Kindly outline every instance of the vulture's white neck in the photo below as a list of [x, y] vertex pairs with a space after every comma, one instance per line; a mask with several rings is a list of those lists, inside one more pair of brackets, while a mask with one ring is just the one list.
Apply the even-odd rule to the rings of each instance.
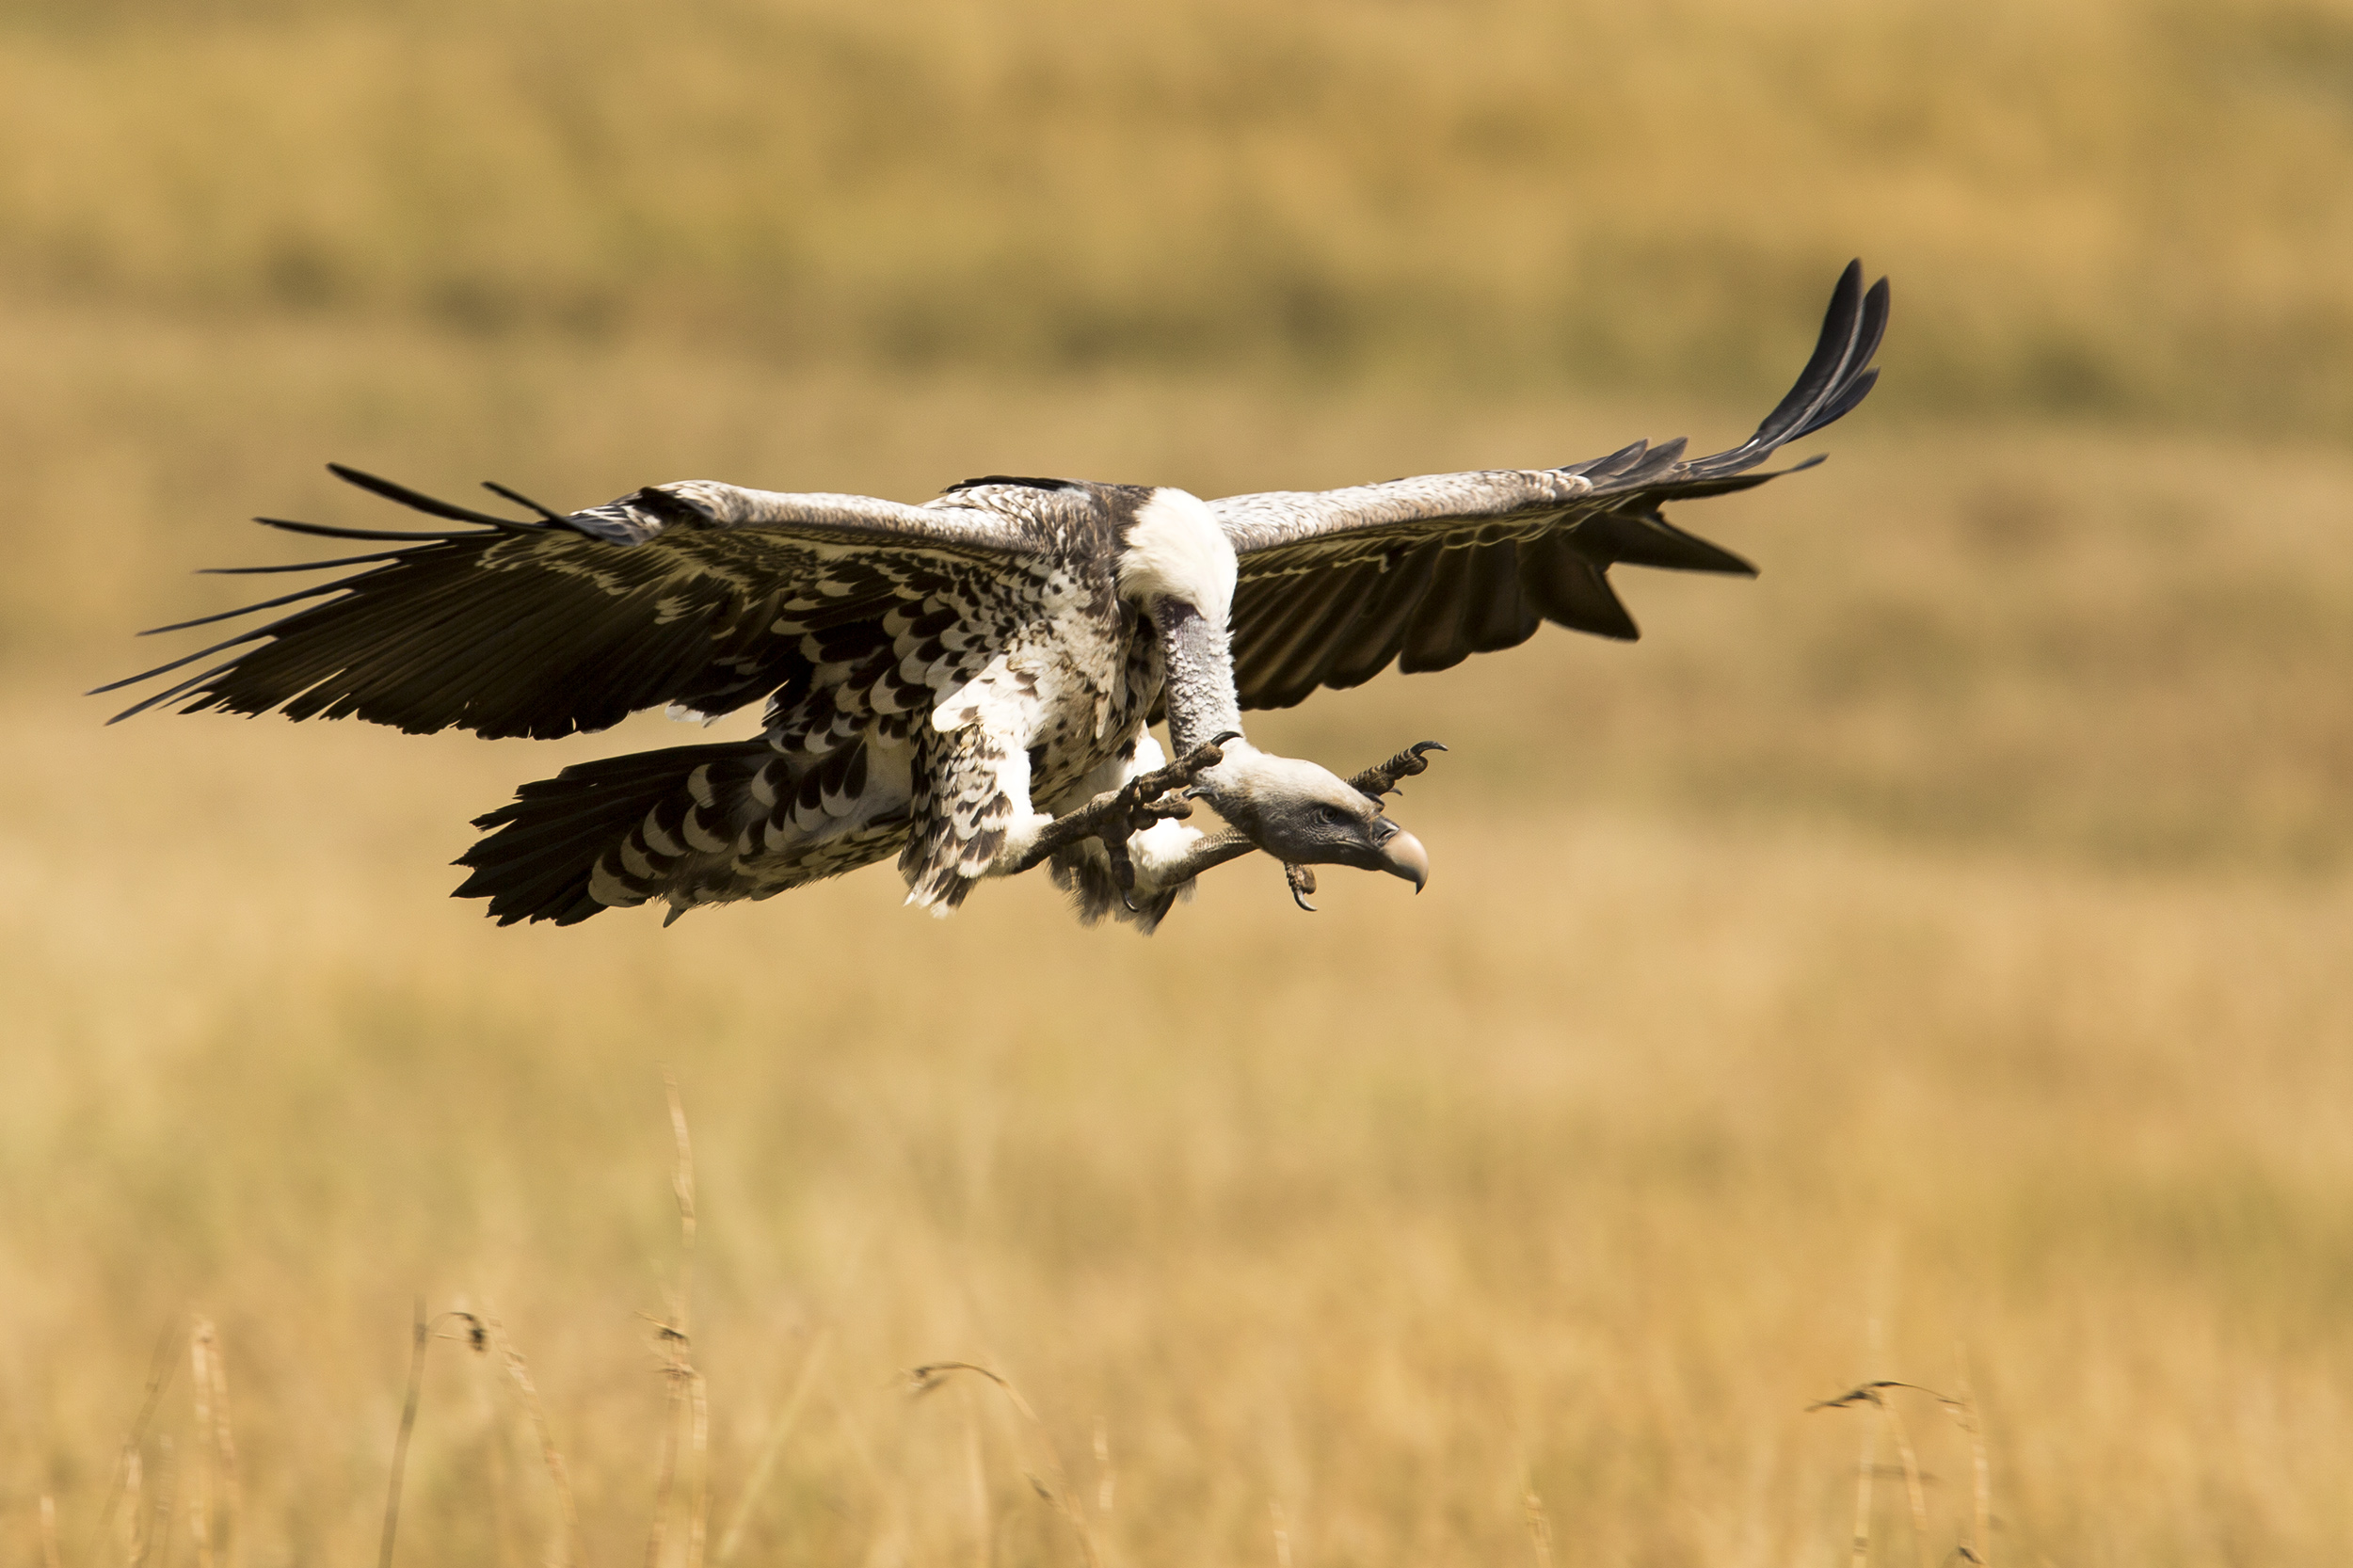
[[1208, 504], [1185, 491], [1164, 488], [1155, 490], [1137, 510], [1124, 538], [1117, 575], [1122, 595], [1139, 603], [1152, 620], [1163, 652], [1166, 701], [1173, 754], [1180, 759], [1204, 741], [1241, 728], [1230, 652], [1229, 621], [1237, 573], [1234, 551]]

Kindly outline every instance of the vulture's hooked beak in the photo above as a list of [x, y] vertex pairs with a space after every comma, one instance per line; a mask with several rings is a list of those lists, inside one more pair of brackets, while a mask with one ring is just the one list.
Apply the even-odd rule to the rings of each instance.
[[1379, 849], [1385, 870], [1398, 876], [1412, 881], [1417, 894], [1426, 886], [1430, 866], [1428, 854], [1419, 840], [1411, 833], [1388, 824], [1392, 831], [1379, 842]]

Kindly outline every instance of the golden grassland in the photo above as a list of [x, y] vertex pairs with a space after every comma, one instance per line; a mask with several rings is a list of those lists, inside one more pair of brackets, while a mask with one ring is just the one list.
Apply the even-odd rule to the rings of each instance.
[[[1971, 1447], [1926, 1395], [1891, 1394], [1917, 1453], [1929, 1562], [1969, 1541], [2003, 1562], [2329, 1562], [2352, 1525], [2353, 1344], [2345, 1328], [2353, 1253], [2353, 883], [2347, 882], [2347, 456], [2339, 452], [1858, 416], [1820, 472], [1684, 515], [1765, 565], [1757, 584], [1624, 574], [1647, 640], [1630, 648], [1549, 633], [1527, 649], [1267, 716], [1260, 739], [1349, 766], [1427, 734], [1457, 746], [1397, 808], [1437, 856], [1429, 892], [1335, 873], [1311, 919], [1263, 864], [1225, 869], [1158, 938], [1078, 930], [1037, 879], [987, 891], [949, 923], [904, 912], [888, 870], [662, 930], [649, 915], [500, 932], [445, 896], [468, 816], [573, 757], [692, 738], [660, 720], [552, 746], [164, 715], [107, 729], [74, 690], [135, 666], [127, 627], [225, 603], [235, 585], [181, 568], [300, 551], [236, 521], [243, 512], [386, 520], [294, 458], [340, 455], [451, 492], [483, 473], [574, 504], [671, 473], [919, 495], [968, 471], [1007, 467], [1177, 480], [1207, 491], [1598, 453], [1637, 433], [1737, 437], [1755, 410], [1294, 390], [1209, 378], [818, 376], [642, 346], [505, 346], [334, 324], [215, 326], [57, 312], [8, 321], [0, 423], [12, 486], [0, 916], [10, 1089], [0, 1100], [0, 1539], [31, 1555], [48, 1498], [65, 1560], [131, 1560], [138, 1539], [254, 1564], [362, 1560], [376, 1544], [417, 1300], [492, 1317], [527, 1363], [576, 1498], [581, 1562], [642, 1557], [660, 1483], [680, 1250], [662, 1073], [675, 1075], [694, 1128], [699, 1202], [691, 1347], [710, 1412], [703, 1464], [681, 1437], [666, 1560], [686, 1562], [695, 1487], [709, 1476], [706, 1560], [1165, 1563], [1828, 1563], [1849, 1555], [1861, 1444], [1873, 1431], [1872, 1560], [1916, 1560], [1904, 1465], [1870, 1414], [1805, 1407], [1874, 1377], [1976, 1394], [1989, 1463], [1992, 1540], [1976, 1543]], [[566, 1554], [538, 1439], [500, 1358], [434, 1343], [407, 1466], [400, 1560], [526, 1563]], [[175, 1372], [141, 1448], [138, 1505], [98, 1526], [159, 1332]], [[188, 1315], [216, 1325], [235, 1480], [195, 1424]], [[917, 1397], [901, 1373], [952, 1360], [1011, 1378], [1037, 1420], [968, 1373]]]
[[852, 0], [705, 0], [689, 16], [627, 0], [16, 0], [0, 29], [0, 286], [14, 296], [221, 313], [367, 314], [492, 336], [634, 337], [904, 365], [1249, 365], [1293, 375], [1767, 395], [1784, 384], [1775, 326], [1817, 303], [1834, 266], [1858, 250], [1899, 278], [1903, 375], [1882, 396], [1920, 409], [2061, 408], [2335, 435], [2353, 418], [2352, 271], [2353, 15], [2341, 0], [1640, 1], [1321, 0], [1085, 7], [1061, 0], [867, 5]]
[[[20, 0], [0, 16], [0, 1551], [16, 1560], [265, 1567], [368, 1559], [403, 1425], [414, 1302], [437, 1316], [405, 1463], [399, 1562], [1809, 1565], [1870, 1562], [2334, 1564], [2353, 1524], [2353, 20], [2341, 0], [1823, 0], [952, 6], [716, 0], [693, 9], [531, 0]], [[1623, 573], [1641, 645], [1567, 637], [1253, 720], [1257, 739], [1346, 769], [1429, 735], [1456, 747], [1398, 807], [1437, 861], [1429, 891], [1334, 873], [1308, 918], [1263, 863], [1222, 869], [1156, 939], [1077, 929], [1037, 878], [986, 890], [948, 923], [904, 912], [887, 870], [742, 909], [502, 932], [445, 896], [471, 816], [573, 759], [696, 737], [657, 720], [544, 747], [206, 716], [105, 727], [83, 689], [194, 644], [126, 632], [236, 603], [238, 584], [186, 570], [300, 554], [249, 513], [401, 524], [317, 468], [334, 457], [448, 493], [488, 476], [567, 505], [686, 475], [919, 498], [971, 472], [1065, 472], [1230, 491], [1592, 456], [1641, 435], [1737, 440], [1801, 360], [1831, 278], [1858, 250], [1897, 285], [1886, 382], [1812, 474], [1681, 516], [1765, 567], [1757, 584]], [[665, 1071], [694, 1128], [696, 1223], [688, 1308]], [[1808, 1412], [1871, 1378], [1969, 1395], [1979, 1445], [1927, 1393]]]
[[[1227, 877], [1157, 942], [1074, 934], [1045, 889], [1011, 888], [948, 926], [901, 913], [886, 872], [659, 935], [650, 920], [497, 936], [442, 899], [454, 797], [495, 798], [512, 761], [370, 736], [279, 736], [194, 758], [179, 737], [136, 743], [174, 793], [70, 784], [99, 765], [80, 724], [16, 712], [20, 734], [81, 767], [11, 792], [10, 817], [45, 825], [8, 843], [8, 982], [20, 1034], [8, 1105], [8, 1533], [29, 1551], [37, 1494], [55, 1494], [75, 1545], [91, 1530], [155, 1334], [194, 1305], [221, 1325], [251, 1560], [350, 1560], [372, 1543], [396, 1415], [410, 1297], [497, 1314], [530, 1360], [578, 1495], [589, 1561], [632, 1553], [651, 1516], [663, 1391], [652, 1331], [677, 1256], [659, 1071], [679, 1076], [697, 1131], [701, 1227], [693, 1352], [710, 1382], [716, 1515], [728, 1519], [805, 1369], [813, 1386], [752, 1510], [745, 1560], [1073, 1560], [1061, 1523], [1020, 1484], [1038, 1440], [957, 1391], [911, 1400], [894, 1374], [918, 1363], [968, 1359], [1017, 1380], [1113, 1561], [1271, 1560], [1273, 1506], [1298, 1561], [1525, 1561], [1520, 1496], [1533, 1487], [1575, 1561], [1830, 1561], [1849, 1525], [1855, 1425], [1803, 1406], [1875, 1374], [1954, 1388], [1963, 1346], [1988, 1429], [2000, 1560], [2326, 1562], [2345, 1530], [2348, 897], [2343, 884], [2129, 875], [1911, 852], [1829, 833], [1731, 833], [1605, 810], [1417, 811], [1447, 860], [1430, 892], [1332, 884], [1314, 920], [1291, 912], [1268, 867]], [[550, 1536], [552, 1500], [497, 1369], [450, 1345], [429, 1371], [405, 1517], [417, 1560], [529, 1561]], [[1940, 1558], [1966, 1520], [1968, 1454], [1920, 1407]], [[184, 1528], [198, 1448], [174, 1388]], [[1909, 1556], [1889, 1494], [1884, 1561]], [[149, 1501], [168, 1459], [149, 1440]]]

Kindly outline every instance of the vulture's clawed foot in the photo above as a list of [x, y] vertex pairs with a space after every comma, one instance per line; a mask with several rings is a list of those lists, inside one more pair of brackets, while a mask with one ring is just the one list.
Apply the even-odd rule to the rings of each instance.
[[1305, 912], [1316, 912], [1314, 905], [1307, 902], [1307, 896], [1316, 892], [1317, 881], [1313, 869], [1307, 865], [1286, 862], [1284, 867], [1287, 884], [1297, 906]]
[[1137, 880], [1127, 840], [1162, 820], [1190, 818], [1193, 807], [1186, 793], [1202, 773], [1224, 760], [1223, 744], [1236, 737], [1230, 731], [1193, 747], [1187, 755], [1159, 769], [1133, 776], [1116, 790], [1105, 792], [1084, 806], [1049, 823], [1015, 870], [1028, 870], [1061, 850], [1090, 837], [1101, 841], [1113, 881], [1126, 902]]
[[[1435, 741], [1423, 741], [1413, 744], [1383, 762], [1363, 771], [1350, 780], [1352, 786], [1377, 802], [1385, 795], [1402, 792], [1398, 788], [1401, 779], [1424, 773], [1430, 764], [1425, 753], [1433, 751], [1445, 752], [1449, 748]], [[1314, 890], [1311, 878], [1307, 890]]]
[[[1113, 793], [1131, 794], [1139, 805], [1157, 803], [1170, 792], [1193, 787], [1201, 774], [1225, 760], [1224, 744], [1240, 737], [1240, 732], [1228, 730], [1194, 746], [1187, 755], [1157, 770], [1137, 776]], [[1183, 809], [1161, 809], [1158, 816], [1182, 818], [1190, 814], [1190, 806], [1183, 801], [1166, 803]]]

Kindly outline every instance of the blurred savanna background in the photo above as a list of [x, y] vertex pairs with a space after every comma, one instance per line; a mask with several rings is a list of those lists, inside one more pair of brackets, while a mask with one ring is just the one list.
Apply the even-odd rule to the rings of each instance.
[[[398, 1520], [398, 1561], [1260, 1564], [2308, 1563], [2341, 1562], [2353, 1506], [2353, 15], [2344, 0], [1644, 0], [1638, 4], [719, 0], [671, 8], [600, 0], [14, 0], [0, 10], [0, 1551], [18, 1562], [351, 1564], [379, 1551], [419, 1302], [433, 1315]], [[650, 911], [504, 932], [445, 896], [471, 817], [570, 760], [701, 738], [655, 717], [557, 745], [155, 714], [110, 729], [86, 689], [195, 644], [129, 632], [237, 603], [239, 584], [189, 569], [301, 556], [249, 514], [405, 526], [321, 471], [334, 457], [453, 495], [488, 477], [566, 506], [689, 475], [918, 499], [972, 472], [1063, 472], [1225, 492], [1588, 458], [1641, 436], [1735, 443], [1796, 373], [1836, 271], [1854, 253], [1896, 280], [1884, 383], [1803, 477], [1676, 515], [1761, 564], [1757, 583], [1620, 571], [1641, 644], [1567, 635], [1259, 718], [1255, 737], [1348, 771], [1424, 736], [1454, 748], [1393, 808], [1434, 855], [1428, 893], [1333, 872], [1310, 918], [1263, 862], [1221, 870], [1155, 939], [1076, 927], [1039, 877], [987, 889], [947, 923], [904, 911], [889, 870], [662, 928]], [[665, 1070], [693, 1131], [690, 1272]], [[1884, 1404], [1807, 1410], [1874, 1379]]]

